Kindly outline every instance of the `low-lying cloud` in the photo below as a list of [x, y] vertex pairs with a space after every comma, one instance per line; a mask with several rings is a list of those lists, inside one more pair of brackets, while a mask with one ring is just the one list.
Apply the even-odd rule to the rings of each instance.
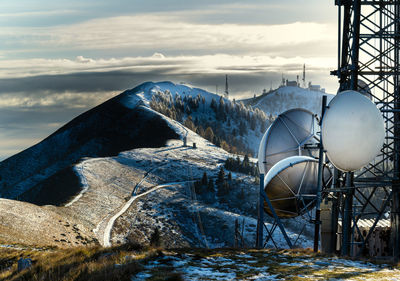
[[[263, 76], [266, 82], [273, 82], [276, 87], [280, 80], [272, 79], [278, 74], [283, 74], [290, 80], [295, 80], [296, 76], [302, 74], [302, 65], [306, 62], [308, 80], [312, 76], [329, 89], [333, 89], [332, 80], [328, 72], [334, 68], [335, 60], [330, 57], [316, 57], [306, 58], [298, 56], [289, 58], [281, 57], [219, 54], [199, 56], [165, 56], [160, 53], [147, 57], [133, 57], [105, 59], [96, 59], [79, 56], [75, 60], [63, 59], [40, 59], [0, 61], [0, 94], [5, 94], [25, 92], [27, 96], [40, 92], [48, 93], [79, 92], [99, 92], [120, 91], [134, 86], [145, 81], [171, 80], [177, 82], [195, 83], [201, 77], [212, 77], [216, 78], [202, 81], [200, 86], [211, 87], [225, 82], [219, 80], [226, 74], [233, 77], [248, 76], [252, 75]], [[249, 82], [232, 89], [232, 95], [243, 95], [242, 91], [259, 92], [266, 85], [254, 84]], [[235, 80], [231, 79], [232, 85], [235, 85]]]

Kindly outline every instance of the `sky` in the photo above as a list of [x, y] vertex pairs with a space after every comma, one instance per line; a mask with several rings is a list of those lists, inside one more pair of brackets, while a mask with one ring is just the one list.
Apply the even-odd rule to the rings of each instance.
[[33, 0], [0, 1], [0, 161], [35, 144], [78, 115], [127, 89], [132, 88], [146, 81], [165, 81], [182, 82], [214, 92], [222, 93], [225, 85], [225, 74], [229, 76], [229, 90], [231, 98], [238, 99], [260, 94], [264, 88], [278, 87], [283, 75], [286, 79], [295, 80], [297, 75], [302, 75], [302, 65], [306, 63], [306, 81], [319, 84], [331, 93], [335, 93], [338, 83], [329, 73], [336, 68], [337, 54], [337, 9], [332, 1], [311, 0], [305, 1], [295, 0], [201, 1], [157, 0], [71, 0], [67, 1]]

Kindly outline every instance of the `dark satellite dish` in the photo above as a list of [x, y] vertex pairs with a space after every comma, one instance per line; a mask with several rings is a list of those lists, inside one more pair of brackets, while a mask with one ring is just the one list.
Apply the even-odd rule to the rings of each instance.
[[258, 161], [260, 173], [265, 174], [279, 161], [288, 157], [301, 155], [306, 156], [311, 156], [316, 152], [307, 148], [307, 145], [317, 144], [316, 132], [318, 124], [314, 115], [309, 111], [302, 109], [291, 109], [279, 115], [267, 130], [264, 135], [259, 146]]
[[[314, 206], [317, 190], [318, 159], [306, 156], [293, 156], [284, 159], [275, 164], [269, 171], [264, 180], [264, 189], [275, 211], [280, 218], [292, 218], [303, 214]], [[264, 208], [267, 213], [272, 216], [272, 214], [266, 203], [264, 203]], [[327, 169], [325, 173], [329, 173], [329, 169]]]

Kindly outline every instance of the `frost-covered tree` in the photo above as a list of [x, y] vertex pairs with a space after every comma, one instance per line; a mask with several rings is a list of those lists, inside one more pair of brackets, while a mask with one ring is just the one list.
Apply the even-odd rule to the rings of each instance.
[[214, 133], [212, 129], [210, 128], [212, 127], [207, 127], [204, 134], [204, 137], [211, 142], [213, 142], [214, 138]]

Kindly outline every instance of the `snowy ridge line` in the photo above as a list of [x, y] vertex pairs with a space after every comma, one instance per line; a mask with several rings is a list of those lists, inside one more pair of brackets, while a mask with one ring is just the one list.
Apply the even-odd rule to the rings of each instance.
[[187, 128], [183, 125], [175, 120], [169, 118], [148, 106], [139, 105], [136, 107], [141, 107], [141, 108], [152, 112], [157, 115], [164, 120], [167, 121], [167, 125], [179, 135], [183, 138], [188, 136], [189, 132]]
[[103, 246], [106, 247], [111, 247], [111, 241], [110, 243], [111, 233], [112, 229], [116, 219], [126, 212], [126, 211], [132, 204], [135, 200], [144, 196], [161, 188], [175, 186], [183, 184], [183, 183], [192, 182], [192, 179], [191, 181], [175, 182], [158, 185], [145, 192], [141, 193], [140, 195], [132, 196], [124, 205], [119, 212], [112, 217], [111, 218], [108, 222], [104, 232], [103, 242]]
[[266, 96], [260, 98], [255, 105], [252, 106], [254, 107], [259, 107], [262, 102], [264, 102], [264, 98], [268, 95], [264, 95]]
[[72, 204], [76, 202], [82, 197], [84, 193], [86, 193], [89, 188], [89, 186], [86, 178], [84, 174], [84, 165], [85, 165], [87, 161], [94, 161], [97, 159], [90, 159], [92, 160], [87, 160], [83, 161], [77, 165], [75, 166], [76, 170], [76, 171], [81, 177], [82, 189], [78, 195], [72, 200], [63, 206], [68, 207], [72, 205]]
[[[194, 87], [190, 85], [185, 84], [176, 84], [172, 82], [168, 81], [156, 82], [152, 82], [148, 81], [134, 88], [135, 89], [128, 90], [123, 93], [124, 95], [122, 102], [125, 106], [129, 108], [133, 108], [142, 105], [146, 107], [150, 108], [149, 104], [152, 98], [152, 96], [158, 92], [166, 93], [168, 91], [174, 99], [177, 96], [183, 97], [188, 96], [196, 97], [198, 95], [204, 97], [207, 103], [210, 104], [212, 99], [218, 100], [220, 96], [202, 89]], [[226, 103], [229, 99], [223, 98]]]

